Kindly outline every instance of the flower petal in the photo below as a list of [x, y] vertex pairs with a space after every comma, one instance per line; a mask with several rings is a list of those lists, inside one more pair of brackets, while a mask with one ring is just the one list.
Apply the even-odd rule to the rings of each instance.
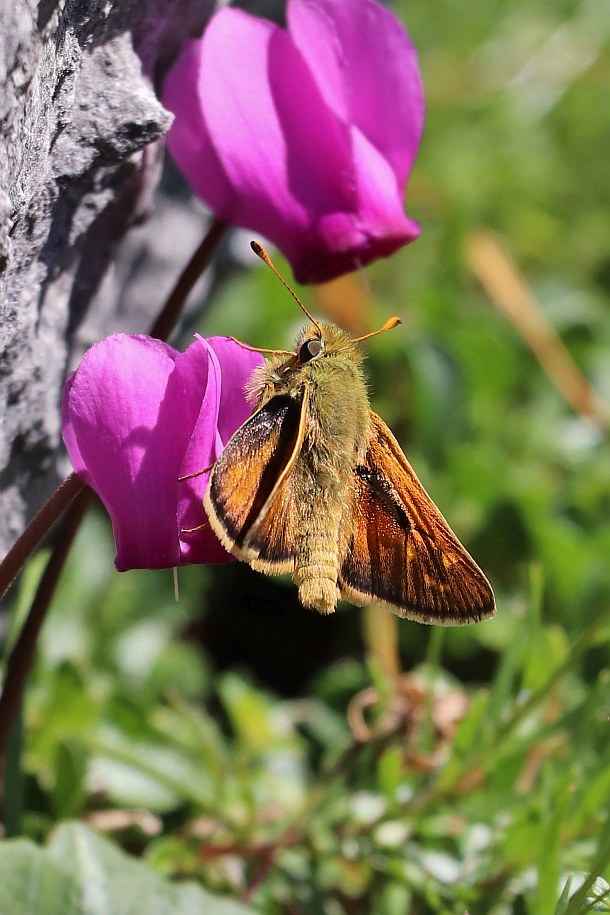
[[87, 353], [66, 387], [63, 405], [63, 428], [64, 440], [75, 470], [100, 496], [112, 520], [117, 551], [115, 561], [117, 569], [172, 567], [180, 562], [176, 500], [176, 486], [182, 460], [197, 414], [197, 402], [187, 391], [175, 365], [176, 351], [163, 343], [144, 336], [114, 335], [93, 346]]
[[247, 349], [228, 337], [211, 337], [204, 342], [215, 352], [222, 370], [222, 380], [218, 430], [223, 449], [233, 434], [250, 416], [254, 407], [245, 397], [244, 389], [254, 369], [265, 362], [261, 353]]
[[[420, 232], [419, 224], [405, 216], [401, 196], [397, 193], [396, 178], [388, 163], [383, 157], [357, 129], [353, 127], [354, 171], [359, 203], [355, 213], [341, 212], [326, 214], [317, 220], [304, 240], [292, 266], [296, 277], [318, 282], [363, 266], [378, 258], [388, 256], [405, 244], [417, 238]], [[325, 257], [319, 257], [322, 249]]]
[[[211, 467], [231, 436], [250, 414], [251, 410], [242, 391], [254, 367], [264, 361], [262, 355], [247, 350], [228, 338], [220, 337], [205, 339], [198, 336], [197, 341], [176, 358], [176, 365], [183, 378], [187, 389], [201, 392], [198, 414], [180, 470], [180, 477]], [[207, 523], [202, 503], [209, 476], [207, 472], [178, 483], [178, 513], [180, 533], [181, 563], [224, 562], [233, 559], [224, 549]]]
[[176, 115], [167, 137], [167, 145], [177, 163], [188, 178], [194, 189], [219, 216], [230, 210], [235, 192], [213, 147], [203, 115], [203, 109], [200, 94], [204, 68], [203, 39], [185, 41], [178, 59], [169, 72], [163, 86], [163, 104]]
[[376, 0], [360, 0], [356, 3], [343, 0], [289, 0], [287, 10], [289, 28], [294, 41], [303, 54], [312, 73], [317, 79], [326, 101], [340, 117], [357, 126], [362, 133], [388, 160], [402, 189], [415, 159], [423, 128], [424, 112], [423, 88], [415, 47], [405, 28], [397, 17]]

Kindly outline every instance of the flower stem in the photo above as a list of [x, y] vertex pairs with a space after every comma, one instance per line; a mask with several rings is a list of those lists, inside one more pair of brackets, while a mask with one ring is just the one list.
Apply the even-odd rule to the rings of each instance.
[[0, 564], [0, 598], [4, 595], [30, 556], [39, 544], [42, 538], [85, 487], [85, 483], [73, 472], [68, 478], [64, 480], [38, 512], [6, 555]]
[[[63, 521], [53, 549], [39, 583], [27, 617], [8, 659], [4, 686], [0, 698], [0, 755], [4, 753], [9, 733], [19, 706], [27, 675], [32, 663], [36, 641], [49, 606], [66, 559], [83, 517], [92, 499], [92, 491], [76, 478], [80, 484], [80, 490], [74, 498], [69, 511]], [[64, 486], [73, 478], [69, 477]]]
[[199, 278], [210, 262], [213, 255], [228, 228], [227, 224], [215, 217], [203, 239], [179, 277], [173, 289], [150, 330], [150, 336], [163, 340], [167, 340], [178, 320], [186, 300]]
[[[71, 546], [91, 499], [92, 492], [76, 474], [71, 474], [50, 497], [24, 531], [0, 565], [0, 597], [5, 593], [51, 526], [70, 505], [70, 510], [64, 519], [26, 619], [7, 661], [4, 684], [0, 698], [0, 755], [3, 755], [31, 664], [37, 639]], [[150, 335], [165, 341], [178, 321], [184, 303], [203, 271], [208, 266], [217, 247], [228, 227], [224, 222], [214, 219], [200, 244], [183, 270], [151, 329]]]

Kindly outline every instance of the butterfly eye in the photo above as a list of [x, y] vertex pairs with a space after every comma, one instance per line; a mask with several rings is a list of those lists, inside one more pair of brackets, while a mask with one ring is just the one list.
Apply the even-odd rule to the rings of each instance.
[[320, 354], [323, 348], [322, 340], [318, 338], [314, 338], [303, 343], [299, 350], [298, 358], [300, 363], [303, 364], [309, 361]]

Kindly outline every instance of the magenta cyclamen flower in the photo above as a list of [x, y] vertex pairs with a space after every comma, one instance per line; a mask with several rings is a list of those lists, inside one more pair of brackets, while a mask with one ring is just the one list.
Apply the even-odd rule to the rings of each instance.
[[404, 215], [403, 200], [409, 173], [416, 155], [423, 124], [423, 93], [414, 46], [399, 20], [375, 0], [287, 0], [287, 30], [235, 8], [224, 8], [212, 18], [202, 38], [187, 42], [164, 84], [163, 102], [176, 116], [168, 138], [170, 151], [198, 194], [227, 222], [262, 233], [286, 255], [299, 282], [322, 282], [396, 250], [419, 235], [419, 226]]
[[184, 531], [206, 523], [202, 501], [209, 474], [179, 482], [179, 477], [211, 466], [232, 434], [251, 412], [242, 389], [254, 367], [262, 362], [262, 357], [225, 338], [198, 339], [183, 353], [151, 337], [116, 334], [91, 347], [65, 385], [62, 411], [63, 437], [74, 469], [99, 495], [112, 520], [116, 546], [115, 566], [121, 571], [132, 568], [162, 568], [197, 562], [222, 562], [231, 559], [207, 525], [192, 534]]

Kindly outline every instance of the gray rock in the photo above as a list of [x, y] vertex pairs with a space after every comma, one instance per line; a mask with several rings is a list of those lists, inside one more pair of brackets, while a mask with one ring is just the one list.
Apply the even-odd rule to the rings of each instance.
[[[0, 359], [0, 556], [4, 553], [69, 468], [62, 457], [59, 409], [64, 378], [90, 342], [116, 330], [144, 332], [204, 231], [203, 208], [197, 204], [180, 205], [156, 193], [161, 173], [163, 139], [172, 120], [154, 94], [183, 37], [200, 32], [214, 3], [201, 0], [0, 0]], [[161, 245], [160, 238], [169, 225], [171, 242]], [[154, 202], [155, 218], [145, 223]]]

